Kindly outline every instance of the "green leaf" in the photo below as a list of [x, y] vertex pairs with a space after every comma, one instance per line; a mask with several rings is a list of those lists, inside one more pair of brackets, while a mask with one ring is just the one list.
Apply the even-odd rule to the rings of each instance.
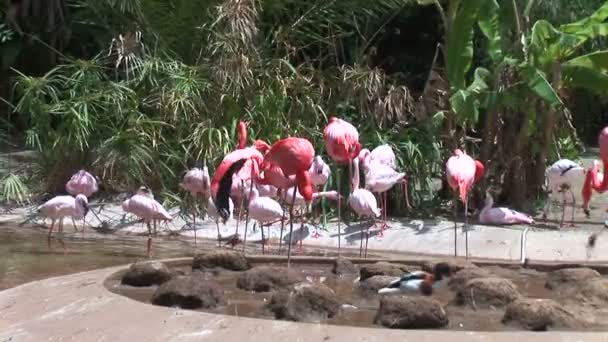
[[527, 63], [522, 63], [521, 68], [521, 74], [524, 78], [525, 82], [532, 91], [538, 96], [549, 103], [551, 106], [556, 107], [563, 105], [559, 96], [547, 80], [542, 72], [537, 68]]
[[499, 63], [502, 59], [503, 55], [502, 56], [501, 37], [499, 15], [499, 6], [496, 0], [486, 0], [483, 4], [480, 10], [478, 24], [481, 31], [488, 40], [488, 49], [487, 53], [495, 64]]
[[435, 1], [437, 0], [417, 0], [417, 3], [420, 5], [431, 5], [437, 2]]
[[608, 0], [601, 7], [588, 17], [582, 19], [578, 21], [560, 26], [559, 30], [565, 33], [573, 34], [579, 36], [589, 39], [596, 37], [596, 34], [606, 35], [606, 28], [600, 28], [600, 26], [605, 26], [604, 22], [608, 17]]
[[572, 87], [578, 87], [590, 90], [600, 94], [604, 94], [608, 93], [608, 50], [603, 50], [574, 58], [570, 60], [562, 65], [562, 76], [564, 83]]

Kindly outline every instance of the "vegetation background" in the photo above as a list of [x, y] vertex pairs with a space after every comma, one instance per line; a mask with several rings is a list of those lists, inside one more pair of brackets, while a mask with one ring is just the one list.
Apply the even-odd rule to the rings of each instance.
[[[100, 176], [103, 193], [131, 191], [143, 184], [152, 188], [165, 203], [185, 205], [177, 185], [183, 170], [204, 162], [213, 170], [223, 155], [236, 146], [235, 127], [239, 119], [248, 122], [251, 136], [271, 142], [291, 134], [310, 138], [322, 155], [322, 130], [331, 114], [344, 118], [358, 126], [365, 148], [388, 142], [395, 148], [401, 166], [408, 174], [417, 213], [435, 212], [451, 195], [444, 186], [437, 192], [433, 180], [442, 179], [444, 163], [457, 145], [487, 164], [487, 175], [476, 191], [476, 201], [487, 188], [498, 194], [498, 202], [529, 210], [542, 195], [545, 166], [561, 157], [575, 158], [585, 145], [596, 144], [598, 131], [608, 122], [607, 106], [608, 72], [608, 2], [597, 0], [200, 0], [6, 0], [0, 2], [0, 143], [10, 150], [25, 146], [38, 152], [35, 166], [25, 169], [10, 169], [0, 182], [2, 202], [34, 201], [62, 191], [68, 176], [83, 167]], [[396, 191], [388, 209], [397, 214], [404, 207]]]

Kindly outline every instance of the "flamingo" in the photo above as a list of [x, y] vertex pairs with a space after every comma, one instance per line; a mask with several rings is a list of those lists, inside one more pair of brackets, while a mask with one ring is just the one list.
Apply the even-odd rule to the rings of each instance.
[[[293, 137], [289, 137], [274, 143], [264, 157], [264, 164], [271, 163], [276, 165], [281, 168], [283, 174], [287, 177], [295, 174], [295, 182], [298, 189], [306, 202], [311, 202], [313, 198], [313, 192], [311, 178], [309, 171], [315, 155], [314, 146], [306, 139]], [[295, 190], [291, 200], [289, 213], [290, 217], [290, 239], [288, 247], [288, 267], [290, 266], [291, 254], [291, 249], [293, 234], [293, 208], [296, 192]]]
[[533, 218], [523, 213], [507, 208], [501, 207], [493, 208], [493, 199], [490, 193], [486, 191], [485, 207], [480, 211], [479, 218], [480, 223], [484, 224], [505, 225], [522, 223], [525, 224], [533, 224], [534, 222]]
[[[209, 197], [210, 191], [210, 184], [211, 184], [209, 172], [206, 164], [202, 169], [195, 167], [188, 171], [184, 176], [180, 186], [187, 191], [189, 191], [192, 196], [195, 200], [195, 204], [197, 198], [200, 194], [204, 199]], [[195, 245], [197, 244], [196, 223], [195, 219], [196, 215], [194, 210], [192, 214], [193, 218], [193, 225]]]
[[[46, 202], [37, 208], [37, 211], [45, 217], [51, 218], [52, 222], [48, 233], [49, 245], [50, 247], [50, 239], [56, 220], [59, 220], [59, 230], [63, 231], [63, 218], [67, 216], [79, 219], [85, 217], [89, 210], [88, 201], [87, 197], [83, 194], [78, 194], [74, 197], [69, 195], [56, 196]], [[77, 230], [76, 224], [73, 229]], [[84, 230], [84, 221], [83, 223], [83, 232]]]
[[361, 150], [359, 154], [360, 161], [362, 169], [367, 169], [369, 165], [377, 162], [381, 164], [385, 165], [395, 170], [397, 166], [396, 161], [396, 157], [393, 150], [391, 146], [387, 144], [382, 145], [378, 146], [371, 151], [366, 148]]
[[[571, 193], [572, 203], [571, 226], [574, 226], [574, 214], [576, 202], [575, 196], [572, 190], [573, 187], [578, 186], [584, 181], [586, 171], [582, 166], [575, 162], [567, 159], [560, 159], [551, 165], [545, 172], [546, 178], [546, 184], [549, 192], [549, 196], [561, 193], [563, 197], [562, 216], [560, 224], [561, 228], [564, 222], [566, 209], [566, 192]], [[543, 220], [546, 220], [550, 202], [549, 197], [547, 199], [543, 211]]]
[[[207, 206], [207, 214], [216, 224], [217, 229], [218, 247], [221, 248], [221, 235], [219, 226], [219, 222], [222, 218], [218, 212], [212, 197], [208, 197]], [[233, 219], [234, 204], [231, 198], [228, 198], [229, 204], [228, 216], [227, 220]]]
[[[335, 117], [331, 117], [328, 124], [324, 129], [323, 134], [325, 146], [328, 153], [336, 165], [337, 171], [337, 190], [340, 194], [340, 182], [338, 164], [342, 163], [347, 163], [349, 167], [349, 178], [352, 177], [350, 169], [354, 158], [358, 156], [361, 148], [359, 141], [359, 134], [357, 130], [353, 125], [346, 121]], [[340, 256], [341, 246], [341, 221], [340, 206], [338, 206], [338, 253]]]
[[[484, 172], [484, 166], [480, 161], [475, 160], [459, 149], [456, 149], [446, 163], [446, 173], [448, 183], [452, 189], [458, 192], [460, 199], [465, 204], [465, 240], [466, 258], [468, 258], [468, 231], [466, 227], [468, 224], [468, 194], [474, 183], [482, 177]], [[457, 256], [457, 225], [454, 219], [454, 248], [455, 256]], [[456, 214], [457, 202], [454, 200], [454, 214], [456, 219]]]
[[[583, 203], [583, 208], [587, 217], [590, 217], [589, 204], [592, 194], [592, 189], [599, 193], [602, 193], [608, 190], [608, 177], [602, 176], [602, 180], [598, 175], [598, 164], [595, 160], [592, 167], [587, 173], [582, 191]], [[606, 127], [600, 132], [598, 140], [600, 151], [600, 157], [603, 163], [604, 171], [608, 170], [608, 127]]]
[[[65, 188], [68, 193], [73, 196], [77, 196], [78, 194], [82, 194], [88, 199], [99, 190], [98, 182], [95, 176], [85, 170], [82, 169], [77, 172], [71, 176], [71, 177], [65, 185]], [[71, 217], [73, 225], [75, 228], [77, 227], [73, 217]], [[83, 228], [82, 233], [84, 239], [84, 216], [83, 219]], [[100, 222], [102, 221], [98, 218]]]
[[249, 200], [248, 211], [251, 218], [257, 221], [260, 226], [262, 237], [262, 252], [265, 253], [264, 225], [268, 225], [281, 219], [284, 217], [284, 211], [280, 203], [269, 197], [260, 196], [260, 194], [255, 186], [249, 194]]
[[122, 203], [122, 209], [126, 212], [133, 214], [144, 220], [148, 229], [147, 252], [147, 257], [150, 257], [151, 244], [152, 240], [152, 230], [150, 225], [150, 221], [154, 221], [154, 231], [156, 235], [156, 220], [172, 221], [172, 217], [162, 205], [149, 194], [145, 193], [141, 187], [140, 190], [134, 195]]
[[[353, 161], [353, 172], [351, 182], [352, 191], [348, 199], [348, 203], [352, 210], [360, 217], [370, 217], [373, 221], [372, 226], [375, 226], [375, 219], [381, 215], [381, 211], [378, 207], [376, 198], [373, 193], [366, 189], [360, 189], [359, 186], [360, 179], [359, 170], [359, 158], [355, 157]], [[369, 235], [369, 226], [366, 231], [366, 237], [365, 256], [366, 258]], [[363, 230], [361, 230], [360, 257], [362, 253], [363, 235]]]
[[[331, 174], [331, 170], [329, 166], [323, 159], [321, 156], [317, 155], [314, 159], [309, 171], [311, 175], [311, 180], [313, 185], [316, 189], [316, 191], [320, 191], [324, 187], [328, 180]], [[316, 216], [316, 211], [313, 206], [313, 223]], [[316, 233], [313, 237], [317, 239], [320, 235], [317, 230]]]

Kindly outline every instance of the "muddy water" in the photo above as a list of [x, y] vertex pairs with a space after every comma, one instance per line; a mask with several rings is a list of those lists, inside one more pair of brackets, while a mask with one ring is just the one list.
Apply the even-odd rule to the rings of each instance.
[[[145, 259], [145, 248], [146, 238], [137, 236], [120, 236], [99, 234], [92, 231], [87, 231], [83, 240], [81, 233], [74, 233], [72, 227], [65, 227], [63, 235], [54, 235], [49, 248], [46, 232], [43, 228], [4, 226], [0, 228], [0, 290], [16, 286], [31, 281], [57, 276], [124, 264], [131, 263], [135, 261]], [[162, 258], [188, 256], [192, 256], [193, 250], [189, 244], [175, 239], [158, 237], [154, 239], [153, 250], [153, 258]]]
[[[315, 265], [294, 265], [293, 267], [310, 281], [315, 282], [321, 281], [334, 290], [343, 306], [339, 314], [323, 323], [364, 327], [379, 327], [373, 324], [380, 300], [380, 295], [361, 292], [356, 282], [355, 276], [345, 277], [337, 277], [330, 273], [330, 267]], [[266, 309], [266, 304], [270, 299], [273, 293], [257, 293], [241, 290], [236, 287], [236, 282], [239, 272], [225, 271], [205, 272], [206, 277], [220, 284], [224, 289], [227, 304], [206, 312], [239, 316], [270, 319], [274, 319], [273, 313]], [[482, 309], [475, 310], [459, 306], [454, 304], [455, 293], [446, 286], [434, 290], [433, 298], [443, 304], [450, 320], [447, 329], [473, 331], [497, 331], [518, 330], [500, 323], [504, 314], [504, 308]], [[494, 275], [512, 280], [522, 295], [534, 298], [546, 298], [558, 300], [556, 293], [545, 288], [547, 273], [526, 269], [512, 269], [500, 267], [486, 267]], [[106, 284], [111, 291], [124, 295], [143, 302], [149, 303], [157, 286], [141, 288], [120, 285], [120, 279], [110, 279]], [[608, 330], [608, 314], [598, 312], [598, 326], [592, 330]], [[189, 274], [192, 270], [187, 266], [174, 268], [180, 273]]]

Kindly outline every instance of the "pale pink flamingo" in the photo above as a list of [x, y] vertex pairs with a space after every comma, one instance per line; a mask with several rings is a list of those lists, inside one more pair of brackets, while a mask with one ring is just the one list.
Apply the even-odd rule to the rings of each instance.
[[[311, 202], [313, 198], [313, 189], [309, 170], [315, 155], [314, 146], [306, 139], [293, 137], [289, 137], [274, 143], [264, 157], [264, 163], [271, 163], [280, 167], [286, 177], [295, 175], [295, 182], [299, 192], [302, 194], [306, 202]], [[290, 265], [292, 239], [293, 235], [293, 208], [296, 192], [294, 191], [290, 206], [290, 239], [288, 247], [288, 268]]]
[[359, 154], [361, 168], [365, 170], [369, 168], [369, 165], [375, 163], [379, 163], [387, 166], [393, 169], [397, 169], [396, 157], [393, 150], [391, 146], [387, 144], [382, 145], [378, 146], [371, 151], [366, 148], [361, 150]]
[[150, 225], [150, 221], [153, 221], [154, 225], [154, 232], [156, 235], [156, 221], [171, 221], [172, 217], [162, 205], [148, 194], [140, 190], [137, 193], [122, 203], [122, 209], [126, 212], [131, 213], [144, 220], [148, 229], [147, 252], [147, 256], [150, 257], [151, 244], [152, 238], [152, 229]]
[[576, 203], [576, 198], [572, 190], [574, 187], [578, 187], [584, 183], [585, 175], [586, 171], [582, 166], [575, 162], [567, 159], [560, 159], [547, 168], [545, 175], [546, 186], [549, 193], [543, 209], [543, 220], [547, 219], [548, 208], [551, 203], [550, 198], [560, 193], [562, 194], [562, 215], [560, 223], [560, 227], [562, 227], [564, 222], [566, 209], [566, 193], [569, 192], [572, 199], [571, 226], [574, 226], [574, 215]]
[[526, 214], [504, 207], [499, 207], [493, 208], [493, 199], [490, 193], [486, 192], [485, 206], [484, 207], [479, 214], [479, 221], [483, 224], [503, 225], [518, 224], [534, 224], [533, 218]]
[[[217, 229], [218, 247], [221, 248], [221, 235], [219, 226], [219, 222], [221, 218], [218, 212], [212, 197], [208, 197], [207, 204], [207, 214], [216, 224]], [[229, 215], [227, 219], [228, 220], [232, 219], [234, 210], [234, 204], [231, 198], [228, 198], [229, 204]]]
[[[317, 155], [314, 159], [309, 171], [311, 175], [311, 180], [313, 185], [317, 191], [322, 191], [329, 178], [331, 175], [331, 170], [329, 166], [323, 159], [321, 156]], [[313, 206], [313, 224], [316, 217], [317, 210], [315, 210], [316, 206]], [[320, 235], [317, 229], [312, 237], [317, 239]]]
[[[75, 196], [79, 194], [83, 194], [88, 200], [91, 196], [99, 190], [98, 182], [95, 176], [82, 169], [77, 172], [71, 176], [71, 177], [65, 185], [65, 188], [69, 195]], [[76, 224], [73, 217], [71, 219], [75, 228]], [[98, 219], [100, 223], [102, 222], [94, 211], [93, 212]], [[85, 223], [83, 220], [83, 228]], [[83, 230], [83, 238], [84, 236], [84, 228]]]
[[[359, 134], [356, 128], [351, 124], [341, 119], [335, 117], [331, 117], [328, 124], [325, 128], [323, 132], [324, 141], [327, 152], [336, 165], [337, 171], [336, 178], [337, 190], [340, 194], [340, 175], [338, 165], [346, 163], [349, 168], [349, 178], [352, 178], [351, 170], [352, 160], [359, 155], [361, 147], [359, 140]], [[341, 219], [340, 206], [338, 206], [338, 253], [340, 256], [341, 248]]]
[[[468, 195], [474, 183], [483, 177], [484, 167], [480, 161], [475, 160], [459, 149], [456, 149], [446, 163], [446, 173], [448, 184], [453, 190], [458, 191], [459, 198], [465, 204], [465, 227], [462, 228], [465, 230], [465, 244], [466, 258], [468, 258], [468, 230], [466, 226], [468, 225]], [[454, 248], [455, 256], [457, 256], [457, 233], [456, 214], [457, 202], [455, 199], [454, 204]]]
[[[209, 197], [210, 193], [211, 182], [208, 168], [206, 165], [201, 169], [197, 167], [193, 168], [187, 172], [184, 176], [180, 186], [191, 194], [194, 200], [195, 206], [196, 207], [197, 200], [200, 194], [204, 201]], [[196, 219], [195, 221], [196, 213], [195, 209], [192, 214], [193, 218], [193, 225], [195, 245], [197, 244], [197, 236]]]
[[284, 211], [280, 203], [269, 197], [261, 197], [256, 187], [254, 187], [250, 193], [248, 209], [249, 214], [252, 219], [258, 222], [262, 236], [262, 252], [265, 253], [264, 225], [269, 225], [279, 220], [282, 220], [284, 216]]
[[[351, 182], [352, 191], [349, 196], [348, 203], [351, 208], [359, 217], [366, 218], [371, 218], [373, 222], [372, 226], [375, 226], [375, 219], [381, 215], [381, 211], [378, 207], [376, 197], [368, 190], [359, 188], [360, 177], [359, 172], [359, 159], [357, 156], [353, 161], [353, 172]], [[369, 236], [369, 226], [365, 232], [366, 237], [365, 256], [366, 258]], [[363, 237], [363, 229], [361, 228], [360, 257], [362, 253]]]
[[[44, 216], [51, 219], [52, 221], [48, 234], [49, 243], [55, 223], [58, 219], [59, 231], [63, 231], [63, 218], [67, 216], [78, 219], [85, 217], [89, 210], [88, 201], [87, 197], [83, 194], [78, 194], [74, 197], [69, 195], [57, 196], [49, 200], [37, 208], [37, 211]], [[77, 231], [76, 225], [74, 225], [74, 230]], [[84, 221], [83, 223], [83, 234], [84, 232]]]

